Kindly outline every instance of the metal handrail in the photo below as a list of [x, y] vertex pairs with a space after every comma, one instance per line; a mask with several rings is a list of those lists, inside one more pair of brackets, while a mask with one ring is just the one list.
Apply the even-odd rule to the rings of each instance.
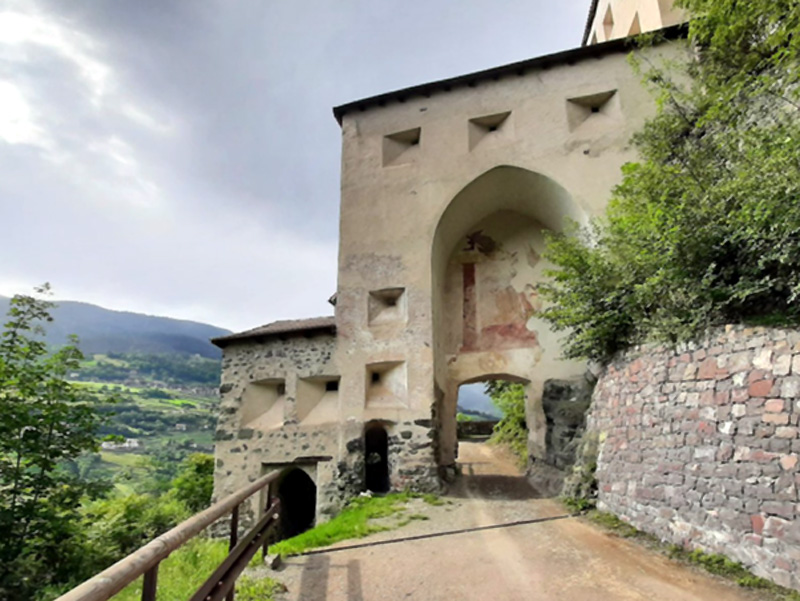
[[[183, 522], [60, 597], [55, 601], [107, 601], [136, 579], [145, 575], [142, 599], [155, 598], [155, 588], [158, 564], [172, 553], [209, 526], [228, 513], [232, 513], [234, 517], [232, 521], [231, 546], [235, 545], [239, 505], [244, 501], [280, 477], [283, 470], [275, 470], [261, 477], [250, 484]], [[148, 597], [148, 589], [151, 589], [152, 597]]]

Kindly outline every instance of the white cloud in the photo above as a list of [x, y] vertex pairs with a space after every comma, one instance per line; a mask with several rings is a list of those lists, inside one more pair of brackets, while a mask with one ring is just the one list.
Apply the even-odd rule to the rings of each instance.
[[20, 90], [10, 82], [0, 82], [0, 139], [10, 144], [23, 144], [44, 147], [50, 146], [50, 142], [44, 132], [35, 122], [30, 105]]

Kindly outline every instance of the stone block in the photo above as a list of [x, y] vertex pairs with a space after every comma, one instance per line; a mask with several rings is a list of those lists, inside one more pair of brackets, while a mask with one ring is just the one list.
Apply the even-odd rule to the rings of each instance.
[[782, 354], [777, 354], [774, 358], [772, 371], [775, 376], [787, 376], [791, 372], [792, 364], [792, 355], [784, 353]]
[[752, 397], [765, 397], [769, 396], [774, 383], [772, 379], [761, 379], [751, 383], [748, 388], [748, 394]]
[[767, 412], [774, 413], [778, 413], [783, 412], [786, 404], [783, 399], [770, 399], [765, 402], [764, 409]]
[[780, 396], [786, 399], [795, 399], [800, 397], [800, 375], [794, 375], [783, 379], [781, 386]]
[[781, 427], [777, 427], [775, 434], [778, 438], [789, 439], [794, 439], [798, 437], [798, 428], [793, 426], [783, 426]]
[[767, 413], [762, 416], [762, 421], [766, 423], [778, 425], [789, 425], [789, 413]]
[[763, 348], [763, 349], [756, 351], [752, 362], [755, 367], [762, 370], [771, 370], [773, 367], [772, 357], [773, 353], [772, 349], [768, 348]]
[[787, 522], [789, 520], [795, 517], [795, 511], [793, 503], [768, 501], [763, 503], [761, 508], [763, 513], [774, 517], [769, 517], [766, 523], [768, 524], [770, 520], [778, 520], [773, 523], [774, 527], [780, 526], [783, 527]]

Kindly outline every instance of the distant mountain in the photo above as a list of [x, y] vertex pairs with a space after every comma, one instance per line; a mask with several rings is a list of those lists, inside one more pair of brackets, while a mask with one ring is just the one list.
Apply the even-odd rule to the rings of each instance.
[[[212, 358], [219, 358], [222, 352], [209, 342], [210, 338], [230, 334], [229, 330], [202, 323], [107, 309], [87, 303], [71, 301], [57, 301], [57, 306], [52, 312], [54, 321], [46, 326], [48, 343], [55, 345], [63, 344], [71, 333], [79, 337], [81, 350], [87, 355], [112, 352], [121, 353], [161, 353], [195, 355]], [[9, 298], [0, 296], [0, 315], [5, 316], [8, 310]]]

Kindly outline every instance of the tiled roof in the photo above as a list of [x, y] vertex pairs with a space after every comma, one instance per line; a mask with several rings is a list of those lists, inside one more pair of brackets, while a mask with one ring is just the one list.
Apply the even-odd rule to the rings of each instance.
[[285, 320], [277, 321], [242, 332], [212, 339], [212, 343], [221, 348], [226, 346], [232, 342], [256, 338], [263, 338], [277, 336], [287, 336], [313, 333], [336, 333], [335, 318], [331, 316], [294, 320]]

